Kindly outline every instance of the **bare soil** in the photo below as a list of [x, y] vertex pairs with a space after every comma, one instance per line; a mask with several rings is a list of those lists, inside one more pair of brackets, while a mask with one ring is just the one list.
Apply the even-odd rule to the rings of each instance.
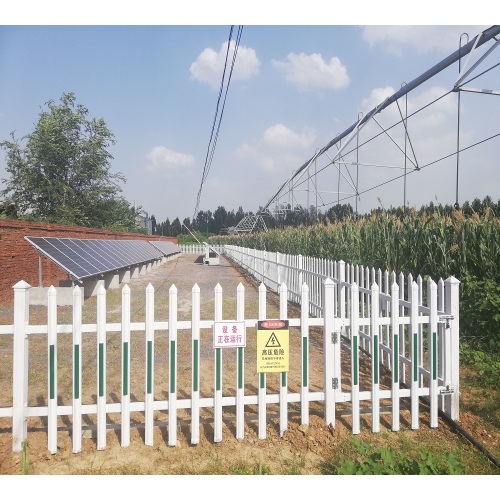
[[[77, 454], [72, 454], [70, 417], [59, 417], [58, 452], [53, 455], [47, 449], [46, 418], [28, 419], [27, 460], [30, 475], [101, 474], [105, 475], [146, 474], [192, 475], [265, 474], [295, 474], [318, 475], [324, 472], [324, 464], [334, 455], [341, 457], [352, 437], [348, 404], [340, 413], [335, 428], [327, 426], [323, 418], [324, 407], [320, 401], [310, 403], [310, 421], [308, 426], [301, 425], [299, 404], [289, 404], [289, 428], [281, 438], [279, 432], [279, 407], [268, 404], [267, 438], [258, 439], [257, 408], [247, 408], [244, 440], [235, 439], [235, 418], [233, 409], [224, 409], [223, 442], [213, 443], [213, 412], [206, 410], [201, 413], [200, 444], [191, 445], [189, 412], [179, 411], [177, 446], [168, 446], [168, 416], [166, 412], [155, 412], [154, 446], [144, 445], [143, 414], [132, 414], [131, 446], [122, 449], [120, 443], [119, 415], [108, 415], [107, 448], [101, 451], [96, 450], [95, 420], [88, 415], [84, 420], [83, 451]], [[202, 319], [213, 319], [215, 285], [222, 285], [224, 301], [224, 319], [236, 319], [236, 288], [240, 282], [245, 286], [246, 318], [258, 318], [258, 283], [222, 257], [219, 267], [203, 265], [194, 255], [184, 255], [130, 282], [132, 298], [132, 321], [144, 321], [145, 289], [150, 282], [155, 288], [155, 321], [168, 320], [169, 293], [173, 284], [177, 287], [179, 320], [191, 320], [191, 291], [195, 282], [201, 288]], [[30, 340], [29, 405], [46, 405], [46, 335], [40, 335]], [[428, 440], [455, 443], [461, 438], [440, 418], [438, 429], [430, 429], [427, 409], [422, 407], [419, 431], [410, 431], [409, 411], [402, 405], [401, 427], [411, 445]], [[12, 453], [11, 418], [0, 418], [0, 475], [21, 475], [22, 453]], [[168, 384], [168, 339], [165, 332], [155, 332], [155, 399], [166, 399]], [[71, 339], [62, 335], [58, 342], [59, 404], [71, 405]], [[107, 390], [109, 402], [118, 401], [120, 372], [120, 340], [118, 332], [107, 337]], [[461, 413], [459, 424], [488, 449], [499, 450], [500, 433], [485, 424], [469, 410]], [[0, 340], [0, 406], [12, 406], [11, 336], [1, 335]], [[82, 393], [84, 404], [96, 403], [95, 352], [95, 333], [86, 338]], [[133, 336], [131, 370], [140, 372], [131, 382], [132, 397], [142, 401], [144, 396], [144, 333], [135, 332]], [[205, 331], [202, 338], [201, 397], [213, 397], [213, 355], [210, 332]], [[190, 330], [179, 336], [179, 398], [190, 394]], [[311, 365], [310, 390], [321, 390], [323, 379], [321, 329], [311, 328]], [[377, 435], [371, 434], [370, 413], [363, 414], [360, 437], [388, 445], [397, 438], [391, 430], [390, 407], [381, 410], [382, 431]], [[294, 368], [300, 365], [300, 332], [291, 329], [289, 392], [297, 392], [300, 387], [300, 370]], [[255, 366], [255, 343], [249, 339], [245, 355], [246, 394], [256, 393], [258, 382]], [[224, 395], [234, 395], [236, 375], [234, 354], [224, 352]], [[108, 322], [120, 322], [121, 290], [109, 290], [107, 296]], [[266, 318], [279, 317], [279, 298], [268, 292]], [[85, 300], [83, 323], [95, 322], [96, 298]], [[30, 311], [30, 324], [46, 324], [46, 309], [38, 306]], [[71, 323], [71, 307], [58, 307], [59, 323]], [[12, 308], [0, 307], [0, 324], [12, 324]], [[277, 392], [279, 379], [267, 374], [268, 393]], [[300, 310], [289, 304], [288, 317], [298, 317]]]

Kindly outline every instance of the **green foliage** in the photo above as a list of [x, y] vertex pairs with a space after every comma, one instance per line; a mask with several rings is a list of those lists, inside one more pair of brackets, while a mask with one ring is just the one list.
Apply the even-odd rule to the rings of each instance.
[[460, 320], [460, 327], [464, 334], [464, 338], [468, 341], [471, 346], [480, 346], [489, 345], [490, 350], [496, 346], [496, 351], [500, 350], [500, 281], [491, 277], [486, 277], [479, 279], [473, 276], [466, 276], [461, 283]]
[[19, 141], [12, 132], [10, 140], [0, 142], [0, 147], [6, 151], [6, 169], [11, 178], [2, 180], [6, 186], [2, 194], [6, 197], [5, 204], [14, 207], [19, 217], [28, 217], [49, 222], [99, 228], [130, 230], [135, 228], [135, 215], [128, 202], [120, 195], [121, 189], [117, 183], [126, 181], [121, 174], [111, 174], [110, 169], [111, 155], [107, 149], [116, 142], [103, 119], [90, 118], [88, 109], [77, 103], [74, 93], [64, 93], [58, 104], [51, 100], [46, 103], [48, 109], [41, 111], [34, 130]]
[[474, 378], [474, 385], [480, 387], [496, 389], [498, 384], [500, 369], [500, 351], [498, 342], [490, 340], [488, 344], [483, 344], [480, 349], [472, 347], [470, 344], [462, 342], [460, 345], [460, 357], [462, 362], [472, 367], [476, 375]]
[[235, 475], [271, 475], [271, 469], [267, 466], [261, 462], [254, 466], [250, 466], [246, 465], [232, 467], [230, 470], [230, 474]]
[[340, 475], [453, 475], [464, 474], [465, 467], [458, 462], [456, 458], [453, 454], [447, 453], [440, 457], [425, 451], [420, 451], [418, 460], [409, 457], [404, 453], [383, 447], [375, 447], [372, 445], [362, 443], [358, 438], [353, 438], [352, 442], [354, 450], [361, 457], [354, 459], [350, 459], [341, 464], [334, 473]]
[[193, 235], [189, 234], [179, 234], [178, 237], [178, 243], [181, 245], [199, 244], [199, 242], [202, 242], [206, 240], [206, 235], [205, 235], [199, 231], [192, 231]]

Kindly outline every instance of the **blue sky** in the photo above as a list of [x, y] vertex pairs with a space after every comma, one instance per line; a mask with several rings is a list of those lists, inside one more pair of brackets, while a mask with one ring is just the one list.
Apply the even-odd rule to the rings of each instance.
[[[73, 13], [53, 18], [49, 9], [36, 9], [27, 17], [21, 7], [12, 11], [0, 29], [0, 140], [7, 139], [14, 129], [18, 138], [32, 131], [40, 110], [49, 99], [57, 101], [64, 92], [74, 92], [78, 102], [86, 106], [92, 116], [103, 117], [118, 142], [112, 148], [112, 172], [121, 172], [128, 181], [122, 186], [124, 197], [160, 220], [193, 217], [209, 145], [231, 25], [234, 19], [233, 42], [239, 25], [243, 30], [212, 161], [201, 192], [199, 210], [215, 210], [220, 204], [229, 210], [258, 211], [291, 175], [321, 147], [390, 95], [458, 49], [460, 33], [468, 33], [471, 38], [492, 24], [466, 16], [474, 25], [444, 24], [445, 15], [435, 15], [436, 21], [416, 18], [417, 26], [396, 19], [392, 25], [367, 24], [367, 16], [349, 12], [342, 17], [334, 9], [318, 23], [320, 5], [310, 1], [308, 15], [257, 11], [263, 3], [254, 4], [256, 12], [222, 10], [224, 16], [193, 7], [197, 4], [187, 1], [185, 10], [177, 13], [145, 10], [140, 13], [128, 9], [118, 17], [106, 8], [94, 16], [99, 3], [89, 2], [80, 17]], [[407, 177], [406, 204], [419, 207], [429, 202], [455, 203], [456, 157], [430, 164], [456, 150], [457, 106], [455, 93], [407, 123], [418, 164], [427, 167]], [[358, 211], [363, 212], [379, 206], [403, 205], [403, 181], [399, 178], [378, 189], [370, 188], [401, 173], [405, 155], [390, 151], [386, 143], [360, 150], [358, 178]], [[499, 198], [498, 152], [500, 141], [497, 137], [460, 155], [459, 201], [488, 195]], [[461, 100], [461, 144], [473, 144], [498, 132], [499, 96], [466, 94]], [[348, 186], [340, 188], [339, 174], [324, 155], [317, 180], [321, 210], [327, 210], [342, 192], [342, 201], [356, 205]], [[405, 104], [414, 111], [452, 87], [459, 70], [457, 64], [411, 94]], [[475, 81], [471, 86], [500, 90], [499, 69], [484, 76], [485, 84]], [[296, 203], [315, 204], [317, 198], [312, 179], [308, 187]], [[4, 153], [0, 153], [0, 178], [6, 178]], [[500, 53], [490, 55], [485, 68], [498, 62]], [[372, 134], [378, 125], [372, 123], [361, 133]], [[392, 110], [378, 121], [391, 120]], [[405, 143], [396, 133], [392, 142]]]

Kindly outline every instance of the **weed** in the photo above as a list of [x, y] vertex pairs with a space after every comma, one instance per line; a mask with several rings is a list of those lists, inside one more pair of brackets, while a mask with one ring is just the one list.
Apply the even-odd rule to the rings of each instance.
[[465, 469], [452, 453], [446, 453], [439, 456], [423, 450], [419, 451], [418, 458], [410, 458], [404, 453], [385, 447], [362, 443], [358, 438], [352, 438], [352, 445], [357, 457], [343, 462], [330, 473], [341, 475], [451, 475], [464, 474]]

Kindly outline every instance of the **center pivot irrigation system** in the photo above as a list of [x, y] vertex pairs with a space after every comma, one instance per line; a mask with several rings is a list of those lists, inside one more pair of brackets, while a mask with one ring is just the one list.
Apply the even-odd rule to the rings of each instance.
[[[440, 162], [453, 162], [453, 176], [449, 176], [455, 187], [456, 201], [454, 206], [459, 207], [459, 162], [461, 153], [499, 137], [500, 133], [494, 130], [488, 137], [466, 144], [461, 144], [461, 94], [465, 92], [500, 97], [500, 91], [482, 88], [473, 88], [468, 85], [479, 77], [491, 76], [491, 70], [498, 69], [499, 61], [486, 68], [486, 60], [500, 43], [500, 26], [495, 25], [483, 31], [469, 41], [467, 33], [462, 34], [459, 41], [459, 49], [409, 83], [404, 83], [400, 89], [366, 114], [359, 113], [356, 122], [339, 134], [296, 170], [292, 174], [256, 215], [247, 216], [236, 226], [228, 229], [229, 234], [247, 233], [261, 230], [268, 231], [263, 216], [284, 217], [288, 211], [316, 208], [316, 215], [319, 207], [328, 207], [347, 202], [354, 204], [354, 211], [358, 213], [358, 202], [364, 194], [400, 179], [402, 184], [402, 206], [407, 207], [407, 177]], [[456, 132], [448, 146], [448, 151], [439, 157], [430, 158], [425, 144], [412, 141], [410, 131], [431, 123], [432, 113], [451, 96], [456, 98]], [[425, 84], [455, 63], [458, 63], [458, 72], [451, 86], [446, 91], [439, 83], [441, 92], [438, 96], [435, 91], [420, 95], [420, 104], [408, 111], [408, 94], [418, 88], [423, 92]], [[438, 130], [433, 139], [445, 143]], [[384, 123], [380, 115], [384, 110], [388, 110], [384, 115]], [[499, 82], [498, 75], [492, 82]], [[474, 103], [469, 108], [477, 108]], [[372, 159], [381, 160], [380, 164]], [[451, 138], [448, 132], [447, 141]]]

